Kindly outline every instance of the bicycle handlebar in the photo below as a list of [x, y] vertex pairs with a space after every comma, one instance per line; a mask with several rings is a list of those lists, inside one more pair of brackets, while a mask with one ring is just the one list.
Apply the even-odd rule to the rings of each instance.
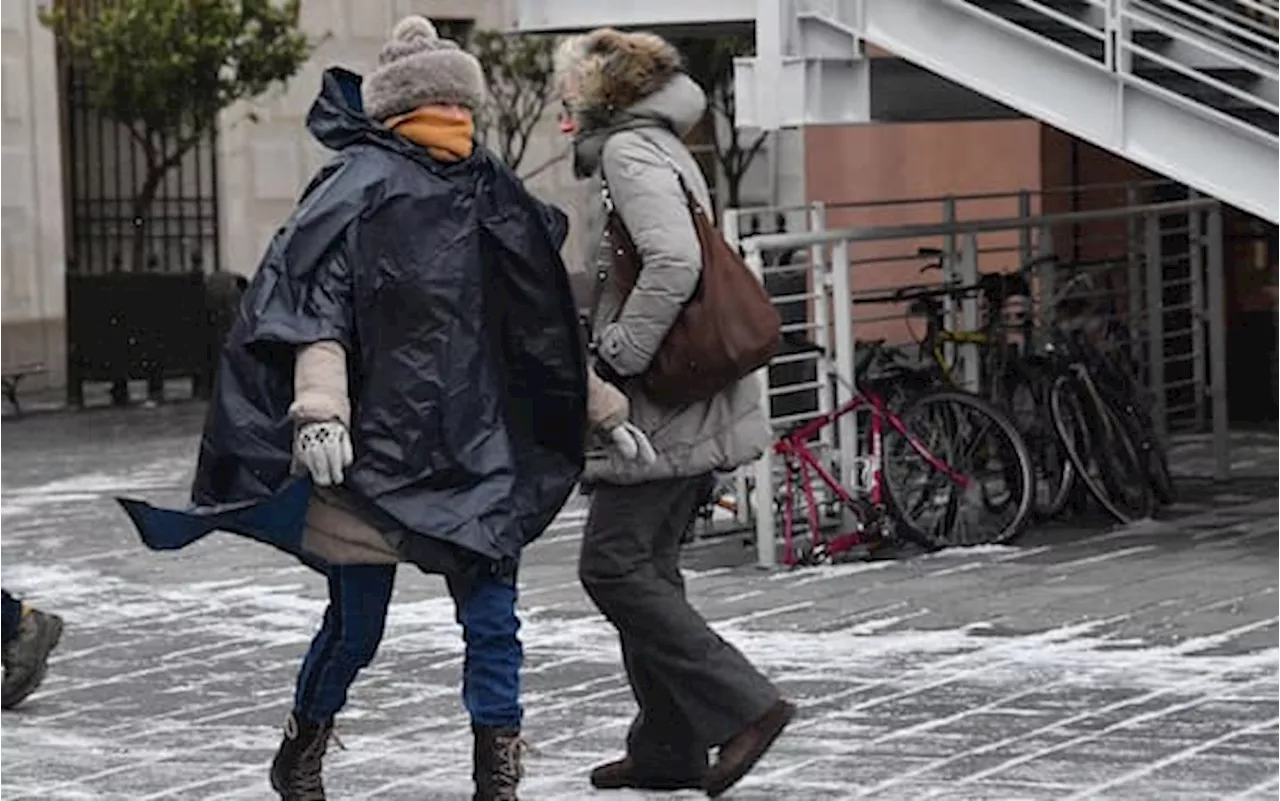
[[1061, 304], [1066, 299], [1068, 294], [1075, 289], [1076, 285], [1082, 285], [1089, 289], [1093, 289], [1093, 283], [1092, 276], [1088, 273], [1083, 272], [1077, 274], [1067, 281], [1061, 289], [1056, 291], [1050, 305], [1055, 308]]

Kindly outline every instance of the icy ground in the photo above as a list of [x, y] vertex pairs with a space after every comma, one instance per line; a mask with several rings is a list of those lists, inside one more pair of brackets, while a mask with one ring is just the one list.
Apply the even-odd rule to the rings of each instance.
[[[711, 620], [802, 704], [799, 720], [731, 799], [923, 801], [1109, 799], [1165, 801], [1265, 800], [1277, 796], [1277, 520], [1275, 435], [1241, 434], [1232, 452], [1239, 478], [1226, 487], [1206, 483], [1206, 442], [1187, 439], [1175, 451], [1186, 499], [1161, 521], [1110, 531], [1094, 523], [1038, 529], [1016, 547], [985, 548], [798, 572], [760, 573], [734, 541], [698, 547], [686, 559], [690, 593]], [[66, 619], [67, 629], [44, 688], [0, 725], [0, 791], [5, 799], [270, 799], [265, 773], [289, 702], [294, 673], [324, 606], [320, 579], [264, 546], [221, 535], [177, 555], [145, 552], [109, 498], [120, 493], [181, 504], [196, 443], [199, 408], [38, 416], [3, 424], [3, 582]], [[338, 730], [347, 750], [332, 750], [326, 775], [333, 799], [467, 799], [470, 738], [457, 695], [461, 642], [441, 582], [404, 570], [380, 657], [358, 682]], [[613, 637], [575, 583], [574, 562], [583, 510], [577, 498], [546, 538], [530, 552], [521, 578], [527, 654], [527, 735], [538, 752], [529, 758], [523, 799], [644, 798], [640, 793], [592, 793], [585, 781], [589, 766], [617, 755], [632, 707]]]

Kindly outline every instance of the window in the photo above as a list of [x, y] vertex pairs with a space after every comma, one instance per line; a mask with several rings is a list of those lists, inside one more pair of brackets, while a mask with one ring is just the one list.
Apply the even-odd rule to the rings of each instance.
[[471, 19], [432, 19], [441, 38], [448, 39], [458, 42], [461, 46], [466, 47], [475, 28], [475, 21]]

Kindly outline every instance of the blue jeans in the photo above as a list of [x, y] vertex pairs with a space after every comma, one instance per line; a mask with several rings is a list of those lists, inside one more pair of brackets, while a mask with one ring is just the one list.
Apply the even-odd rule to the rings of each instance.
[[0, 612], [2, 612], [2, 625], [0, 625], [0, 642], [6, 644], [16, 637], [19, 631], [21, 612], [21, 604], [8, 591], [0, 590]]
[[[294, 705], [299, 715], [312, 722], [328, 722], [346, 703], [348, 691], [359, 671], [372, 661], [383, 634], [396, 571], [395, 565], [330, 566], [328, 573], [330, 600], [321, 629], [309, 648], [298, 678]], [[520, 681], [523, 653], [518, 635], [520, 623], [516, 613], [517, 587], [497, 578], [485, 576], [470, 584], [448, 581], [465, 641], [462, 698], [474, 725], [517, 728], [521, 722]]]

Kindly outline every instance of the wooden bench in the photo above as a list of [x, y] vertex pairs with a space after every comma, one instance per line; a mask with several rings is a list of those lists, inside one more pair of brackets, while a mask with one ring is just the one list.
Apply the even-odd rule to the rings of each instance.
[[0, 387], [4, 396], [14, 409], [15, 415], [21, 416], [22, 412], [17, 395], [19, 385], [25, 377], [44, 373], [48, 370], [43, 363], [28, 363], [12, 367], [4, 367], [0, 375]]

